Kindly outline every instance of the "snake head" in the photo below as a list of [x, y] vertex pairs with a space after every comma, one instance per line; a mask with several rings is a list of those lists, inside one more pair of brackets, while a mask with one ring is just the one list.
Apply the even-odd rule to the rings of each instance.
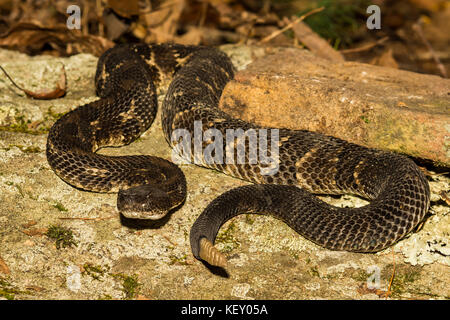
[[124, 215], [126, 218], [137, 219], [142, 219], [157, 220], [163, 218], [173, 207], [169, 194], [163, 190], [154, 185], [140, 185], [132, 188], [119, 190], [117, 202], [117, 207], [120, 213]]

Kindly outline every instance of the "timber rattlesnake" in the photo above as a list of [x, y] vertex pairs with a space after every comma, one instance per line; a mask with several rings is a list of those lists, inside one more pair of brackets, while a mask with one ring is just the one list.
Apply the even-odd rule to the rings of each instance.
[[[183, 202], [186, 196], [186, 183], [182, 171], [169, 161], [149, 156], [108, 157], [94, 152], [101, 147], [125, 145], [133, 141], [151, 125], [157, 110], [156, 89], [163, 81], [172, 78], [162, 108], [162, 126], [166, 139], [175, 147], [172, 135], [177, 128], [193, 134], [196, 129], [194, 123], [200, 121], [202, 133], [212, 128], [225, 137], [227, 129], [260, 130], [257, 126], [231, 117], [217, 108], [223, 87], [234, 77], [233, 65], [225, 54], [212, 48], [165, 44], [159, 45], [134, 44], [117, 46], [105, 52], [99, 60], [95, 79], [97, 92], [102, 99], [79, 107], [63, 116], [53, 125], [48, 136], [47, 153], [48, 162], [56, 174], [69, 184], [82, 189], [100, 192], [118, 192], [118, 208], [124, 215], [134, 218], [158, 219]], [[308, 131], [279, 129], [277, 170], [272, 174], [262, 174], [267, 165], [249, 162], [250, 143], [245, 142], [244, 163], [210, 162], [201, 155], [197, 157], [192, 153], [186, 156], [198, 164], [256, 183], [228, 191], [214, 200], [198, 218], [191, 229], [190, 238], [192, 251], [195, 257], [223, 267], [227, 261], [213, 246], [217, 232], [224, 222], [240, 213], [253, 213], [270, 214], [284, 221], [297, 232], [316, 243], [329, 249], [362, 252], [375, 252], [391, 245], [413, 230], [423, 218], [429, 207], [430, 196], [429, 185], [420, 169], [410, 159], [393, 153], [366, 148], [332, 137]], [[325, 203], [313, 196], [310, 192], [331, 194], [354, 193], [372, 201], [369, 205], [358, 208], [338, 208]], [[236, 140], [226, 146], [235, 150], [233, 161], [243, 152], [236, 147]], [[202, 147], [206, 148], [211, 141], [202, 141]]]

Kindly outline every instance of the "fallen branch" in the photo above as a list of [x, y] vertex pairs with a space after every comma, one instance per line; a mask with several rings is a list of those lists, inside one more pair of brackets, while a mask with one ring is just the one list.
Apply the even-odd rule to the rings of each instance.
[[447, 74], [446, 69], [433, 49], [431, 45], [424, 35], [422, 29], [421, 25], [419, 21], [412, 26], [412, 28], [418, 35], [427, 48], [436, 64], [441, 74], [444, 78], [448, 78]]
[[296, 19], [287, 25], [283, 28], [279, 30], [275, 31], [266, 37], [262, 39], [261, 39], [259, 43], [263, 43], [267, 42], [282, 33], [291, 28], [296, 24], [301, 21], [302, 21], [307, 17], [311, 15], [321, 11], [324, 10], [324, 7], [320, 7], [312, 10]]
[[352, 53], [370, 50], [372, 48], [383, 43], [389, 39], [390, 38], [386, 36], [376, 41], [377, 42], [367, 44], [357, 48], [354, 48], [339, 50], [340, 53]]
[[341, 62], [345, 61], [345, 59], [341, 53], [337, 51], [325, 40], [321, 37], [309, 27], [306, 23], [300, 21], [292, 26], [296, 38], [312, 52], [318, 56], [332, 61]]

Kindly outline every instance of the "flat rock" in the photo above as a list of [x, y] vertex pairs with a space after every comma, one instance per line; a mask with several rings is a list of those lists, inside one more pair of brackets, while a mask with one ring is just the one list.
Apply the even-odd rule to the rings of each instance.
[[[353, 62], [336, 63], [317, 57], [304, 49], [286, 48], [263, 55], [236, 74], [235, 80], [226, 86], [221, 102], [221, 109], [236, 117], [265, 126], [316, 131], [369, 147], [400, 152], [418, 158], [430, 159], [438, 165], [450, 166], [450, 80], [435, 76]], [[261, 55], [260, 47], [257, 52]]]

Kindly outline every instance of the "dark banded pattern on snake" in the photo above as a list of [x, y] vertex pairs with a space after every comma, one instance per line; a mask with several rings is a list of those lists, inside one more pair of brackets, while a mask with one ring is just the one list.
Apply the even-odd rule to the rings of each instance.
[[[279, 158], [278, 169], [274, 175], [261, 175], [264, 165], [248, 163], [249, 143], [245, 149], [246, 162], [242, 164], [211, 163], [201, 159], [202, 165], [257, 184], [229, 190], [213, 201], [197, 219], [191, 229], [190, 239], [193, 256], [215, 265], [224, 265], [226, 260], [212, 245], [221, 225], [234, 216], [244, 213], [268, 214], [283, 220], [298, 233], [318, 244], [329, 249], [362, 252], [375, 252], [390, 246], [413, 230], [424, 217], [429, 207], [430, 191], [424, 175], [412, 160], [397, 154], [363, 147], [332, 137], [308, 131], [279, 129]], [[175, 45], [151, 45], [137, 44], [126, 46], [122, 45], [109, 50], [100, 58], [96, 78], [97, 91], [103, 99], [74, 110], [56, 122], [49, 135], [47, 153], [50, 165], [62, 179], [78, 187], [95, 191], [119, 191], [119, 201], [133, 207], [144, 198], [153, 203], [162, 203], [171, 208], [180, 204], [185, 196], [185, 181], [180, 170], [163, 159], [152, 162], [146, 157], [147, 166], [129, 156], [120, 160], [95, 154], [96, 149], [105, 145], [118, 145], [130, 143], [150, 126], [156, 113], [156, 87], [172, 79], [162, 106], [162, 127], [167, 140], [174, 148], [176, 143], [170, 139], [175, 129], [184, 129], [193, 134], [195, 121], [201, 121], [203, 132], [213, 127], [225, 136], [227, 129], [261, 129], [255, 125], [231, 117], [217, 108], [224, 87], [234, 76], [233, 64], [224, 53], [212, 48]], [[339, 208], [328, 205], [310, 193], [325, 194], [353, 193], [370, 200], [371, 204], [358, 208]], [[150, 184], [153, 196], [147, 196], [142, 184]], [[155, 186], [166, 184], [167, 188], [155, 190]], [[133, 214], [144, 219], [146, 214]], [[164, 215], [162, 208], [156, 216]], [[175, 197], [176, 201], [165, 203]], [[203, 142], [204, 149], [209, 142]]]

